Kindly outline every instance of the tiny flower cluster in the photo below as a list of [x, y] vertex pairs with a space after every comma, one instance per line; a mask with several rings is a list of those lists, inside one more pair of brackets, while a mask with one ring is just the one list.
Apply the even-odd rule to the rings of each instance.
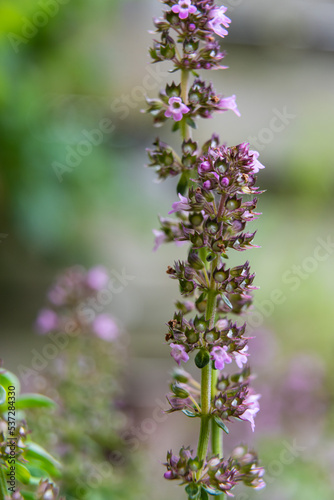
[[[262, 489], [265, 485], [262, 478], [264, 474], [263, 468], [259, 467], [257, 458], [255, 453], [251, 451], [245, 446], [239, 446], [233, 450], [230, 458], [226, 460], [217, 457], [213, 457], [204, 462], [193, 456], [192, 450], [182, 447], [178, 456], [173, 455], [172, 451], [168, 451], [166, 464], [167, 470], [164, 477], [169, 480], [180, 480], [187, 485], [186, 490], [189, 498], [196, 500], [208, 499], [208, 495], [218, 495], [224, 493], [230, 497], [234, 496], [231, 491], [237, 484], [241, 482], [258, 490]], [[200, 477], [197, 476], [200, 471]]]
[[[183, 101], [181, 95], [181, 86], [177, 85], [173, 82], [171, 85], [167, 84], [165, 91], [159, 92], [159, 98], [154, 99], [146, 98], [147, 106], [147, 112], [153, 116], [155, 126], [161, 126], [168, 118], [172, 118], [174, 122], [180, 122], [184, 117], [192, 128], [197, 128], [194, 120], [199, 117], [204, 118], [211, 118], [214, 112], [224, 112], [230, 110], [234, 112], [237, 116], [241, 116], [237, 107], [235, 95], [229, 97], [225, 97], [217, 94], [213, 87], [212, 83], [207, 84], [199, 78], [196, 78], [188, 92], [187, 99], [187, 106]], [[175, 123], [173, 129], [175, 132], [179, 127], [179, 123]]]
[[[227, 35], [227, 30], [231, 20], [225, 15], [226, 7], [217, 7], [212, 0], [205, 1], [201, 0], [193, 1], [185, 0], [177, 1], [163, 1], [171, 9], [163, 12], [163, 17], [155, 19], [156, 34], [161, 34], [160, 40], [154, 40], [154, 46], [149, 50], [153, 62], [168, 60], [173, 62], [175, 69], [200, 70], [218, 69], [225, 68], [220, 64], [226, 54], [220, 50], [219, 43], [214, 39], [213, 34], [223, 37]], [[171, 37], [171, 32], [174, 32], [178, 42], [182, 44], [183, 50], [182, 56], [178, 51], [175, 40]]]
[[[258, 401], [261, 396], [255, 393], [250, 386], [251, 377], [249, 368], [245, 367], [242, 371], [231, 376], [225, 376], [221, 374], [216, 387], [217, 391], [212, 403], [210, 410], [210, 418], [214, 418], [227, 434], [229, 432], [224, 421], [231, 421], [231, 418], [247, 421], [251, 424], [252, 431], [254, 432], [255, 426], [255, 417], [260, 408]], [[171, 385], [171, 393], [167, 395], [167, 399], [170, 405], [169, 413], [180, 411], [191, 417], [201, 417], [200, 395], [196, 381], [184, 370], [179, 370], [174, 373]], [[187, 361], [189, 357], [179, 346], [174, 346], [175, 352], [172, 354], [176, 361]], [[227, 355], [224, 357], [220, 354], [214, 359], [217, 365], [222, 361], [222, 367], [216, 369], [223, 370], [225, 363], [230, 363], [233, 359]], [[180, 349], [179, 354], [175, 349]]]
[[36, 329], [41, 334], [47, 334], [56, 331], [62, 331], [69, 334], [79, 334], [91, 333], [104, 340], [109, 341], [113, 341], [119, 336], [119, 329], [113, 317], [106, 313], [100, 314], [96, 314], [90, 304], [94, 304], [100, 292], [107, 286], [109, 279], [107, 270], [101, 266], [97, 266], [87, 271], [80, 267], [74, 267], [69, 269], [59, 276], [54, 285], [48, 292], [48, 305], [40, 311], [36, 321]]
[[223, 369], [224, 362], [228, 364], [235, 360], [240, 369], [247, 361], [247, 339], [244, 335], [246, 325], [239, 327], [230, 320], [223, 318], [217, 321], [214, 327], [210, 328], [209, 324], [204, 315], [196, 316], [188, 321], [184, 317], [182, 312], [174, 313], [174, 319], [168, 322], [169, 331], [166, 335], [166, 341], [172, 340], [171, 346], [172, 348], [171, 355], [179, 365], [181, 360], [186, 362], [189, 358], [185, 359], [188, 354], [196, 349], [206, 350], [211, 353], [212, 358], [215, 362], [217, 369]]

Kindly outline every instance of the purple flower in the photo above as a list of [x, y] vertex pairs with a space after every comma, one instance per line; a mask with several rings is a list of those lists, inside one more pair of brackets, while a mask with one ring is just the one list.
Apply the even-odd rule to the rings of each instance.
[[172, 347], [171, 355], [178, 364], [179, 366], [181, 361], [181, 360], [185, 362], [189, 361], [189, 357], [185, 350], [185, 346], [172, 343], [170, 345], [171, 349]]
[[258, 173], [260, 169], [264, 169], [266, 167], [258, 161], [259, 153], [256, 151], [251, 151], [250, 149], [249, 154], [253, 156], [253, 162], [252, 169], [253, 173]]
[[107, 285], [109, 278], [107, 271], [103, 266], [98, 266], [91, 269], [87, 272], [86, 281], [86, 283], [91, 289], [96, 290], [101, 290]]
[[39, 333], [42, 334], [46, 334], [51, 331], [56, 329], [58, 325], [58, 318], [57, 314], [53, 311], [49, 309], [42, 309], [39, 313], [39, 314], [36, 321], [36, 327]]
[[188, 203], [188, 198], [183, 196], [180, 194], [179, 193], [179, 197], [181, 201], [177, 202], [174, 202], [172, 205], [172, 210], [169, 212], [168, 213], [170, 214], [181, 211], [185, 210], [185, 211], [190, 209], [191, 208], [189, 204]]
[[260, 399], [261, 395], [257, 394], [258, 395], [254, 394], [247, 396], [245, 400], [243, 401], [243, 405], [247, 406], [247, 408], [245, 412], [241, 415], [240, 414], [240, 419], [249, 421], [251, 423], [252, 431], [254, 432], [255, 427], [255, 423], [254, 418], [257, 412], [259, 411], [260, 407], [258, 401]]
[[189, 113], [190, 109], [181, 101], [183, 100], [179, 97], [171, 97], [168, 102], [169, 106], [165, 113], [165, 116], [169, 118], [171, 117], [177, 122], [183, 119], [183, 114]]
[[188, 18], [188, 14], [193, 14], [197, 12], [197, 8], [193, 5], [192, 5], [190, 0], [179, 0], [178, 4], [177, 4], [172, 7], [172, 11], [175, 13], [179, 14], [179, 18], [183, 20], [184, 19]]
[[167, 238], [165, 233], [163, 231], [154, 229], [152, 231], [155, 237], [155, 244], [153, 250], [153, 251], [157, 251], [160, 246], [165, 242]]
[[211, 163], [209, 161], [205, 161], [201, 163], [198, 168], [198, 173], [201, 175], [205, 174], [207, 172], [211, 171], [212, 169]]
[[119, 330], [117, 324], [111, 316], [107, 314], [102, 314], [97, 316], [93, 322], [92, 328], [96, 336], [103, 340], [109, 341], [113, 341], [117, 338], [119, 334]]
[[212, 358], [215, 362], [215, 368], [220, 370], [224, 370], [225, 363], [228, 364], [232, 362], [232, 360], [231, 356], [227, 354], [228, 347], [224, 346], [223, 348], [219, 346], [215, 346], [211, 351], [211, 354]]
[[242, 369], [243, 365], [247, 363], [247, 356], [246, 352], [248, 351], [248, 346], [245, 346], [243, 349], [238, 352], [235, 352], [233, 353], [235, 358], [236, 363], [239, 368]]
[[222, 27], [228, 28], [231, 21], [226, 15], [225, 17], [225, 13], [227, 10], [227, 8], [223, 6], [219, 7], [221, 8], [216, 8], [212, 10], [211, 15], [212, 17], [208, 24], [210, 29], [211, 29], [219, 36], [224, 37], [228, 35], [228, 31]]
[[219, 103], [217, 105], [218, 110], [222, 112], [229, 110], [232, 110], [239, 118], [241, 115], [237, 107], [236, 101], [236, 97], [237, 96], [233, 95], [229, 97], [224, 97], [220, 99]]

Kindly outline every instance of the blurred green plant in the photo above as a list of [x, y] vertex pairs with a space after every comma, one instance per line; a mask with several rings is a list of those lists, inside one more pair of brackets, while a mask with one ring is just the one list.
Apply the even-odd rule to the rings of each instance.
[[[54, 449], [64, 465], [61, 486], [67, 499], [88, 500], [114, 499], [119, 500], [131, 498], [132, 494], [139, 493], [141, 484], [137, 464], [137, 456], [133, 455], [122, 436], [127, 427], [127, 418], [123, 409], [124, 405], [120, 380], [127, 363], [127, 342], [125, 334], [121, 332], [113, 317], [102, 312], [101, 298], [106, 296], [110, 279], [107, 270], [101, 267], [96, 267], [87, 271], [79, 266], [67, 270], [59, 276], [49, 291], [47, 309], [42, 309], [38, 316], [36, 325], [40, 333], [58, 335], [60, 351], [57, 357], [50, 361], [42, 376], [48, 391], [52, 390], [59, 409], [52, 415], [36, 415], [34, 419], [34, 431], [46, 446]], [[67, 333], [71, 324], [71, 334]]]
[[31, 440], [29, 429], [25, 420], [25, 411], [31, 408], [36, 408], [39, 412], [41, 408], [54, 409], [56, 405], [51, 399], [39, 394], [20, 394], [20, 381], [14, 374], [4, 369], [0, 369], [0, 499], [5, 500], [11, 498], [17, 500], [57, 500], [59, 491], [53, 479], [59, 479], [60, 475], [61, 464], [40, 445]]

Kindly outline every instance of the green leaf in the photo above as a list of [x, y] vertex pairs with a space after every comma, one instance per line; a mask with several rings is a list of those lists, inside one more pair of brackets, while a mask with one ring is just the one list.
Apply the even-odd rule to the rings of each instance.
[[26, 485], [31, 484], [31, 475], [29, 471], [24, 465], [19, 462], [16, 462], [15, 464], [16, 476], [18, 480], [22, 483]]
[[223, 495], [223, 492], [218, 490], [216, 490], [210, 487], [211, 486], [205, 486], [207, 487], [202, 487], [207, 493], [213, 496], [216, 496]]
[[186, 192], [188, 187], [189, 181], [189, 177], [190, 173], [188, 171], [184, 171], [181, 176], [176, 188], [177, 192], [177, 194], [185, 195]]
[[186, 119], [187, 124], [194, 129], [197, 129], [197, 126], [194, 120], [188, 117]]
[[229, 431], [227, 427], [221, 418], [217, 416], [214, 416], [214, 419], [217, 425], [227, 434], [229, 433]]
[[228, 297], [223, 294], [221, 296], [226, 305], [231, 309], [233, 309], [233, 306], [229, 300]]
[[180, 129], [180, 122], [175, 122], [172, 127], [172, 132], [175, 132]]
[[36, 498], [34, 493], [26, 491], [20, 491], [21, 494], [25, 500], [35, 500], [35, 498]]
[[201, 500], [209, 500], [208, 494], [203, 487], [201, 490]]
[[56, 404], [53, 400], [43, 395], [37, 394], [30, 394], [26, 393], [28, 394], [23, 394], [19, 396], [16, 400], [16, 408], [23, 410], [30, 408], [55, 408]]
[[193, 418], [193, 417], [197, 417], [198, 415], [195, 413], [194, 413], [187, 409], [183, 409], [182, 412], [187, 416]]
[[2, 387], [4, 386], [0, 385], [0, 405], [4, 404], [6, 401], [7, 395], [6, 390]]
[[20, 392], [20, 382], [16, 375], [5, 369], [1, 369], [0, 372], [0, 384], [4, 387], [6, 391], [8, 391], [8, 387], [12, 386], [15, 387], [16, 397]]
[[191, 483], [185, 488], [185, 490], [188, 495], [188, 499], [190, 500], [194, 500], [198, 499], [200, 491], [200, 487], [197, 484]]
[[6, 479], [4, 467], [0, 463], [0, 499], [3, 500], [8, 497], [7, 496], [8, 492]]
[[51, 477], [59, 477], [60, 475], [59, 471], [61, 468], [61, 464], [53, 457], [43, 448], [35, 443], [31, 442], [27, 442], [23, 455], [28, 461], [32, 461], [31, 465], [34, 465], [35, 460], [37, 462], [36, 466], [37, 465], [41, 466]]
[[205, 349], [201, 349], [197, 354], [195, 358], [195, 363], [197, 367], [201, 369], [205, 367], [210, 361], [210, 356], [209, 352]]

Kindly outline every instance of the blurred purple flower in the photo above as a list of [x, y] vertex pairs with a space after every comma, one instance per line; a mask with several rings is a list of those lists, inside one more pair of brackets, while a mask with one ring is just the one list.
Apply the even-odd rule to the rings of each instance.
[[86, 283], [91, 289], [96, 290], [100, 290], [104, 288], [107, 284], [109, 280], [109, 276], [107, 270], [102, 266], [97, 266], [88, 270], [86, 277]]
[[171, 117], [177, 122], [183, 119], [183, 114], [189, 113], [190, 109], [181, 101], [183, 100], [179, 97], [171, 97], [168, 102], [169, 106], [165, 113], [165, 117], [171, 118]]
[[260, 169], [264, 169], [265, 167], [265, 166], [261, 164], [258, 160], [259, 154], [257, 151], [251, 151], [250, 149], [249, 153], [253, 155], [254, 160], [253, 162], [252, 169], [253, 173], [258, 173]]
[[216, 346], [211, 350], [211, 354], [212, 358], [215, 362], [215, 368], [219, 370], [223, 370], [226, 362], [227, 365], [228, 364], [232, 362], [232, 360], [231, 356], [227, 354], [228, 347], [227, 346], [219, 347], [221, 346]]
[[50, 290], [47, 295], [48, 298], [51, 303], [56, 306], [63, 306], [66, 300], [67, 293], [65, 289], [57, 285], [50, 289]]
[[153, 251], [157, 251], [167, 238], [165, 233], [163, 231], [154, 229], [152, 231], [155, 237], [155, 244], [153, 250]]
[[106, 314], [101, 314], [96, 317], [92, 325], [93, 331], [100, 339], [108, 341], [114, 341], [118, 337], [119, 333], [119, 329], [114, 319], [110, 315]]
[[181, 361], [187, 362], [189, 359], [189, 355], [186, 353], [185, 348], [183, 345], [180, 345], [172, 343], [170, 345], [171, 349], [172, 347], [171, 355], [178, 364], [179, 366]]
[[41, 334], [46, 334], [50, 332], [51, 331], [56, 329], [58, 325], [58, 318], [57, 314], [53, 311], [49, 309], [42, 309], [39, 313], [37, 318], [36, 321], [36, 325], [37, 331]]
[[172, 7], [172, 11], [175, 13], [179, 14], [179, 18], [183, 20], [184, 19], [188, 18], [188, 14], [193, 14], [197, 12], [197, 8], [193, 5], [192, 5], [190, 0], [179, 0], [177, 4]]

